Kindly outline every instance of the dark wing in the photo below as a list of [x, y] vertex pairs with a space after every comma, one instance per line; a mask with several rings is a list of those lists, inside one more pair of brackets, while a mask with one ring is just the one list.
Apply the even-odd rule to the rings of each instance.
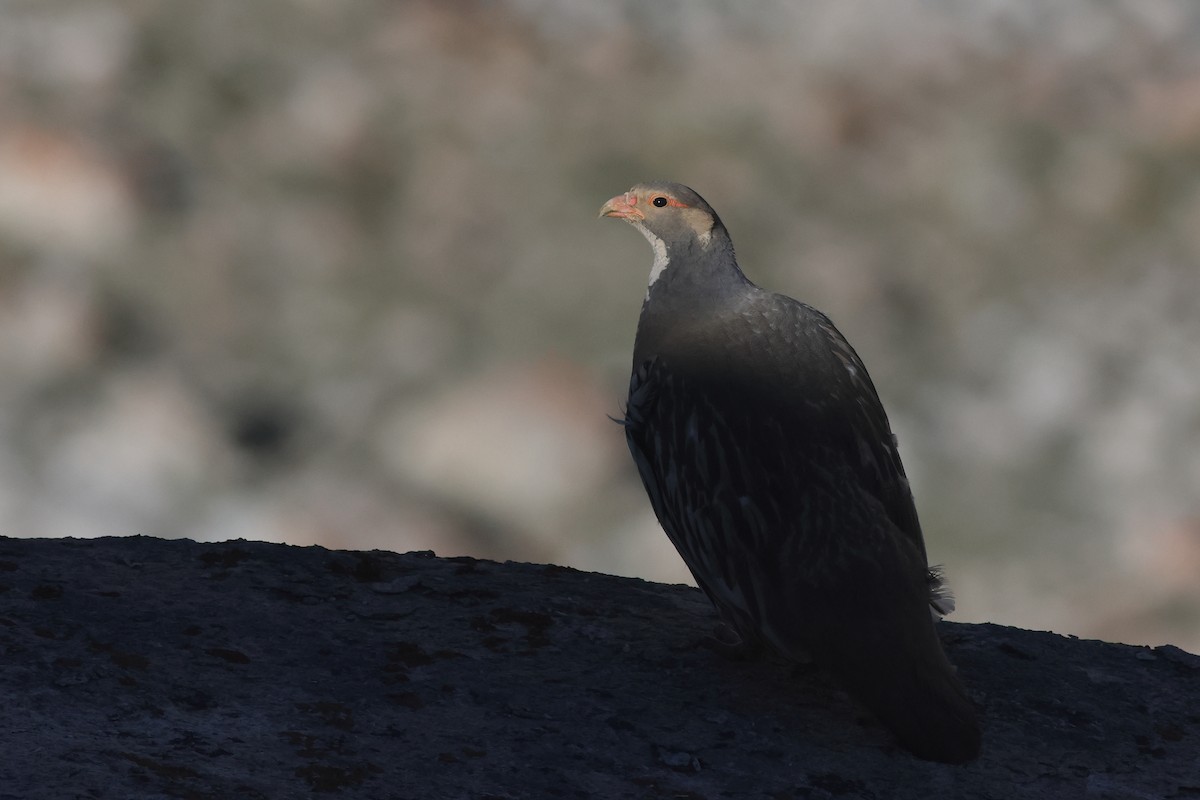
[[[856, 463], [858, 479], [864, 487], [880, 500], [890, 520], [920, 551], [927, 564], [927, 556], [913, 496], [898, 450], [898, 443], [873, 383], [860, 357], [828, 317], [815, 309], [798, 303], [814, 319], [831, 352], [844, 371], [849, 397], [853, 397], [854, 403], [846, 405], [847, 435], [859, 457]], [[953, 597], [944, 582], [940, 568], [926, 566], [931, 605], [942, 616], [954, 610]]]
[[[824, 621], [839, 618], [839, 609], [860, 602], [867, 593], [889, 604], [903, 605], [901, 595], [920, 606], [930, 601], [924, 585], [925, 559], [923, 549], [900, 533], [871, 487], [863, 485], [861, 452], [849, 452], [834, 426], [823, 424], [830, 415], [813, 406], [811, 416], [755, 399], [758, 387], [744, 383], [734, 369], [718, 370], [729, 379], [718, 382], [689, 370], [677, 370], [660, 357], [642, 362], [633, 373], [625, 423], [628, 444], [658, 519], [696, 579], [723, 614], [742, 634], [760, 634], [784, 652], [795, 651], [815, 636], [797, 616], [812, 613]], [[891, 616], [891, 611], [850, 616]]]
[[748, 486], [763, 469], [747, 462], [747, 450], [720, 407], [655, 357], [634, 366], [624, 424], [627, 442], [657, 519], [697, 581], [729, 624], [735, 627], [745, 640], [758, 639], [762, 619], [766, 616], [768, 599], [751, 589], [768, 586], [761, 573], [761, 563], [775, 560], [780, 537], [788, 527], [779, 506], [750, 501], [751, 496], [770, 497], [771, 486], [759, 486], [757, 492]]
[[840, 332], [824, 314], [806, 305], [805, 310], [814, 317], [817, 329], [824, 336], [830, 351], [842, 368], [848, 389], [841, 405], [846, 421], [846, 434], [859, 458], [855, 462], [858, 481], [879, 499], [893, 523], [925, 554], [923, 538], [911, 489], [898, 452], [897, 441], [873, 383], [860, 357]]
[[[743, 585], [737, 574], [755, 569], [744, 560], [770, 560], [790, 546], [796, 571], [809, 561], [825, 561], [814, 548], [852, 546], [856, 535], [847, 513], [833, 514], [842, 530], [806, 537], [821, 507], [836, 504], [823, 491], [836, 492], [863, 517], [856, 528], [908, 540], [925, 572], [929, 601], [943, 614], [951, 607], [936, 574], [928, 571], [922, 534], [911, 492], [884, 409], [862, 360], [825, 315], [790, 298], [764, 292], [722, 326], [681, 338], [704, 355], [677, 352], [669, 339], [662, 342], [663, 357], [644, 358], [636, 364], [631, 382], [626, 425], [628, 443], [659, 520], [699, 583], [720, 607], [724, 585]], [[703, 528], [721, 527], [722, 519], [738, 530], [721, 536]], [[891, 524], [877, 525], [875, 517], [885, 517]], [[763, 330], [761, 320], [771, 320], [771, 330]], [[739, 540], [729, 547], [721, 538]]]

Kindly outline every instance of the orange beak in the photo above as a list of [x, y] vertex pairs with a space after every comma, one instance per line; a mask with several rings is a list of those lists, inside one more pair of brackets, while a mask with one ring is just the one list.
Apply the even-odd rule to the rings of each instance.
[[621, 219], [637, 221], [646, 219], [644, 213], [635, 207], [637, 202], [637, 197], [631, 193], [627, 193], [614, 197], [606, 202], [600, 210], [600, 217], [613, 217]]

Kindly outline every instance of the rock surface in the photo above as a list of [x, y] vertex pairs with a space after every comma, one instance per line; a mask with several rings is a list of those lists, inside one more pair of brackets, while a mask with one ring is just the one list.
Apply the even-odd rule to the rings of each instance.
[[714, 619], [700, 591], [539, 565], [436, 558], [427, 553], [346, 552], [239, 541], [213, 544], [136, 537], [87, 540], [0, 539], [0, 686], [4, 699], [0, 798], [439, 798], [636, 797], [1139, 798], [1200, 797], [1200, 658], [1173, 647], [1140, 648], [989, 625], [942, 624], [945, 641], [984, 717], [984, 754], [972, 765], [953, 767], [917, 761], [903, 751], [819, 672], [772, 661], [730, 662], [697, 645]]

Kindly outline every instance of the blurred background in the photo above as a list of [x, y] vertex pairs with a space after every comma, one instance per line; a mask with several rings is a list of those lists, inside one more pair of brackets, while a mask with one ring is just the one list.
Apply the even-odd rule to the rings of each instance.
[[651, 253], [635, 231], [595, 216], [603, 201], [642, 179], [671, 178], [694, 186], [723, 216], [750, 277], [826, 310], [866, 360], [899, 436], [933, 560], [945, 565], [959, 600], [958, 618], [1200, 651], [1200, 54], [1200, 6], [1186, 0], [759, 2], [528, 0], [268, 0], [195, 3], [11, 0], [0, 4], [0, 534], [15, 536], [149, 535], [214, 540], [234, 538], [548, 562], [663, 581], [690, 580], [654, 519], [617, 425]]

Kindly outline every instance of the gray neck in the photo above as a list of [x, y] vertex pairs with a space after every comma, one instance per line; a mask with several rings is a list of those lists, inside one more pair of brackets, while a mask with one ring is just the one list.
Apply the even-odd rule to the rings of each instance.
[[650, 356], [663, 355], [675, 350], [681, 334], [687, 342], [695, 338], [684, 331], [710, 328], [713, 318], [736, 306], [754, 287], [738, 267], [728, 235], [723, 228], [714, 228], [707, 243], [694, 237], [671, 244], [646, 232], [656, 255], [650, 282], [640, 315], [634, 351], [635, 365]]
[[689, 237], [668, 243], [641, 224], [636, 224], [638, 228], [648, 240], [654, 253], [646, 296], [647, 301], [653, 296], [656, 301], [672, 305], [677, 302], [713, 300], [727, 293], [741, 291], [752, 285], [740, 270], [727, 232], [719, 225], [703, 236]]

